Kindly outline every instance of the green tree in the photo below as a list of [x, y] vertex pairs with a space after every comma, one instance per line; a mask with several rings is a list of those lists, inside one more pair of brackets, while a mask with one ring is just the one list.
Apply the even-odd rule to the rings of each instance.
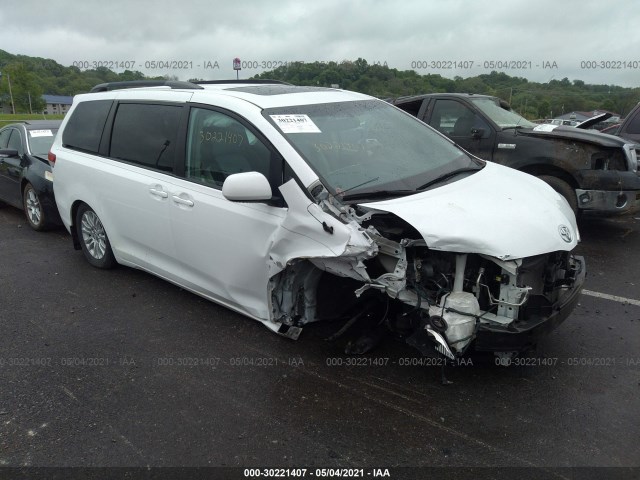
[[550, 116], [551, 108], [550, 103], [546, 100], [542, 100], [538, 105], [538, 114], [539, 118], [546, 118]]
[[[608, 110], [624, 115], [640, 101], [640, 88], [625, 88], [613, 85], [592, 85], [580, 80], [554, 80], [541, 84], [495, 71], [474, 77], [445, 78], [437, 74], [420, 75], [414, 70], [399, 70], [378, 64], [370, 64], [362, 57], [353, 61], [300, 63], [293, 63], [262, 73], [255, 78], [282, 80], [296, 85], [329, 86], [337, 83], [341, 88], [355, 90], [382, 98], [443, 92], [464, 92], [495, 95], [507, 101], [530, 118], [546, 117], [576, 110]], [[74, 66], [63, 66], [53, 60], [13, 54], [0, 50], [0, 72], [4, 73], [0, 81], [0, 104], [9, 105], [8, 76], [10, 77], [17, 112], [28, 112], [31, 97], [31, 109], [35, 112], [42, 111], [41, 94], [66, 95], [70, 96], [88, 91], [97, 84], [106, 82], [149, 79], [160, 79], [164, 77], [148, 77], [137, 71], [114, 72], [104, 67], [82, 70]]]
[[4, 66], [2, 71], [3, 95], [4, 99], [9, 92], [12, 96], [16, 113], [37, 113], [42, 112], [45, 106], [45, 101], [41, 98], [44, 92], [35, 75], [27, 67], [23, 62], [13, 62]]

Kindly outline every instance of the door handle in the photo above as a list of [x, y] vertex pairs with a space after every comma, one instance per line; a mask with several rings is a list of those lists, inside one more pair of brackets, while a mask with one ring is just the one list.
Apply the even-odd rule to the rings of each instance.
[[166, 198], [168, 197], [168, 193], [166, 191], [155, 189], [157, 188], [150, 188], [149, 190], [151, 194], [164, 198]]
[[188, 199], [183, 198], [177, 195], [173, 195], [172, 197], [175, 202], [179, 204], [184, 205], [191, 207], [194, 205], [194, 202]]

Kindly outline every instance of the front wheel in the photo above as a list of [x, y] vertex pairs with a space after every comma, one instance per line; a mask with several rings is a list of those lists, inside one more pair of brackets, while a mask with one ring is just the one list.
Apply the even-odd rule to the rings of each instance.
[[579, 214], [578, 209], [578, 205], [576, 193], [574, 189], [568, 183], [561, 179], [557, 177], [553, 176], [542, 175], [537, 178], [542, 180], [552, 187], [554, 190], [565, 198], [576, 216]]
[[30, 227], [37, 231], [41, 231], [46, 229], [48, 225], [45, 216], [44, 210], [37, 193], [31, 184], [27, 183], [23, 191], [23, 205], [26, 218]]
[[87, 205], [83, 203], [77, 211], [75, 224], [78, 238], [85, 257], [90, 264], [98, 268], [107, 269], [114, 267], [116, 263], [105, 229], [97, 214]]

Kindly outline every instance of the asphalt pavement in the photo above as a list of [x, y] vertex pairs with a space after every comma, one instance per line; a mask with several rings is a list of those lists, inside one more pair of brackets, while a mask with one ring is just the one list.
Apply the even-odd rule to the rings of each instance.
[[[637, 478], [640, 473], [640, 321], [640, 221], [633, 216], [610, 219], [588, 219], [581, 222], [582, 242], [577, 251], [587, 258], [587, 290], [573, 314], [543, 342], [527, 365], [497, 366], [491, 357], [476, 357], [445, 370], [451, 385], [442, 385], [440, 365], [423, 361], [417, 351], [390, 339], [365, 357], [347, 357], [339, 346], [325, 340], [335, 326], [321, 324], [305, 330], [297, 342], [277, 336], [262, 325], [146, 273], [123, 267], [104, 272], [88, 265], [63, 228], [41, 233], [32, 231], [16, 208], [0, 208], [0, 478], [10, 478], [23, 468], [49, 467], [110, 467], [173, 467], [217, 467], [206, 474], [230, 472], [249, 479], [246, 468], [287, 469], [287, 476], [304, 467], [306, 479], [322, 476], [322, 469], [351, 468], [369, 478], [389, 467], [390, 478], [427, 478], [425, 471], [441, 475], [473, 467], [481, 479], [495, 467], [520, 469], [539, 478], [587, 478], [587, 472], [597, 471], [597, 478]], [[59, 470], [44, 470], [47, 476]]]

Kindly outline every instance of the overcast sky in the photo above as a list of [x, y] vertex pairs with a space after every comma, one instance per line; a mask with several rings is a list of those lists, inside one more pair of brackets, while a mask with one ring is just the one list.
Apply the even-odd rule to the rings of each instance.
[[310, 1], [208, 0], [137, 1], [133, 0], [0, 0], [0, 49], [12, 53], [53, 59], [63, 65], [94, 66], [94, 62], [127, 62], [111, 69], [121, 71], [126, 67], [152, 75], [173, 75], [182, 80], [190, 78], [219, 79], [236, 77], [231, 65], [235, 56], [245, 62], [239, 78], [245, 78], [289, 61], [335, 61], [364, 59], [371, 63], [379, 62], [400, 70], [414, 69], [421, 74], [433, 73], [448, 77], [470, 77], [496, 70], [544, 83], [552, 79], [579, 79], [589, 83], [640, 87], [640, 16], [637, 0], [406, 0], [402, 2], [375, 0], [314, 0]]

